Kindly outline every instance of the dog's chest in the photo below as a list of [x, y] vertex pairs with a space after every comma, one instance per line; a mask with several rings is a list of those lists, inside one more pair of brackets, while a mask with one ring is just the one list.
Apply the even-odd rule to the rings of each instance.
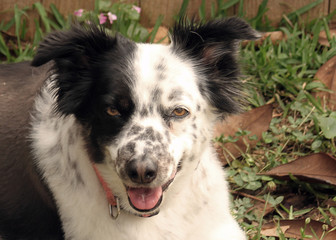
[[[96, 240], [107, 239], [130, 240], [128, 239], [141, 240], [146, 240], [150, 239], [161, 240], [188, 240], [190, 235], [199, 230], [199, 237], [203, 231], [199, 228], [195, 228], [199, 221], [200, 216], [204, 220], [205, 215], [199, 214], [202, 210], [197, 199], [205, 199], [197, 196], [195, 192], [186, 190], [182, 193], [178, 194], [171, 194], [165, 197], [165, 201], [166, 207], [162, 209], [158, 215], [152, 217], [146, 218], [141, 217], [130, 214], [122, 210], [120, 215], [115, 221], [109, 214], [109, 210], [104, 193], [100, 188], [98, 182], [95, 189], [83, 189], [80, 191], [73, 191], [72, 193], [62, 194], [65, 199], [59, 199], [61, 205], [59, 206], [62, 220], [67, 239]], [[61, 192], [67, 189], [57, 189]], [[95, 200], [89, 197], [95, 195]], [[180, 188], [189, 189], [185, 186]]]

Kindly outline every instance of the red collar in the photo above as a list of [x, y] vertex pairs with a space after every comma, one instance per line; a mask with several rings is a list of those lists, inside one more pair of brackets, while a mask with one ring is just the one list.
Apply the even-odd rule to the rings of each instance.
[[[106, 195], [107, 200], [109, 204], [109, 206], [110, 214], [113, 219], [117, 219], [120, 214], [120, 209], [119, 198], [115, 197], [112, 192], [112, 191], [108, 186], [108, 185], [101, 175], [98, 169], [94, 163], [92, 163], [93, 168], [103, 188]], [[115, 213], [113, 212], [113, 208], [116, 208], [117, 212]]]

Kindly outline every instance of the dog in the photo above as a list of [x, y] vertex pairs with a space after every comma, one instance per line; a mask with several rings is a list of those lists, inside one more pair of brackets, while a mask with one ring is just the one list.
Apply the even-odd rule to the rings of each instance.
[[[240, 111], [242, 94], [237, 53], [240, 40], [258, 39], [258, 33], [242, 20], [237, 17], [200, 23], [181, 21], [172, 28], [170, 45], [135, 43], [118, 34], [112, 36], [99, 27], [74, 25], [70, 30], [51, 33], [40, 45], [31, 64], [35, 67], [42, 66], [47, 68], [37, 86], [41, 87], [30, 107], [16, 102], [21, 108], [11, 108], [17, 115], [24, 111], [25, 119], [30, 116], [22, 134], [16, 134], [16, 144], [10, 148], [0, 150], [6, 153], [0, 164], [0, 236], [5, 239], [40, 239], [97, 240], [107, 239], [124, 240], [199, 240], [244, 240], [246, 236], [230, 213], [228, 188], [224, 172], [218, 160], [212, 144], [213, 128], [217, 120]], [[18, 156], [24, 149], [25, 153]]]

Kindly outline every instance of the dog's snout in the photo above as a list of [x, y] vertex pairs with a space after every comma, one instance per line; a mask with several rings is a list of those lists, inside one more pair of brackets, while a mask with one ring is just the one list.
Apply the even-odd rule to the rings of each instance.
[[141, 184], [147, 183], [151, 183], [156, 177], [158, 168], [157, 164], [153, 161], [149, 160], [132, 160], [126, 164], [126, 172], [129, 177], [133, 182]]

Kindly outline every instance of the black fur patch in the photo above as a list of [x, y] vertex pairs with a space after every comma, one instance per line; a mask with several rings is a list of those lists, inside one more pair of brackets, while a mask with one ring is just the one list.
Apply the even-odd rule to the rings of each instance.
[[[127, 122], [134, 110], [134, 104], [131, 98], [130, 87], [133, 81], [132, 68], [129, 64], [128, 59], [132, 59], [137, 45], [121, 36], [110, 36], [103, 30], [93, 25], [87, 28], [75, 26], [70, 31], [51, 33], [43, 42], [40, 46], [36, 55], [32, 63], [33, 66], [39, 66], [51, 60], [54, 60], [54, 67], [49, 74], [56, 74], [54, 81], [56, 91], [57, 103], [54, 110], [64, 115], [74, 114], [87, 130], [89, 134], [87, 139], [91, 142], [89, 145], [89, 151], [96, 162], [102, 161], [103, 155], [101, 151], [101, 145], [112, 140], [120, 132], [122, 128]], [[118, 110], [120, 116], [109, 116], [106, 111], [110, 107]]]
[[156, 66], [156, 68], [158, 80], [162, 80], [166, 78], [166, 67], [164, 63], [164, 59], [162, 59]]
[[211, 104], [217, 108], [219, 113], [234, 113], [240, 110], [239, 102], [242, 95], [241, 90], [241, 84], [238, 78], [239, 72], [237, 61], [235, 57], [239, 40], [250, 39], [257, 39], [258, 33], [251, 28], [247, 23], [240, 19], [236, 18], [230, 18], [226, 20], [214, 20], [204, 24], [188, 23], [183, 20], [176, 24], [172, 33], [172, 42], [174, 47], [174, 51], [182, 57], [188, 57], [199, 60], [197, 68], [204, 74], [203, 79], [199, 84], [200, 92], [209, 100]]

